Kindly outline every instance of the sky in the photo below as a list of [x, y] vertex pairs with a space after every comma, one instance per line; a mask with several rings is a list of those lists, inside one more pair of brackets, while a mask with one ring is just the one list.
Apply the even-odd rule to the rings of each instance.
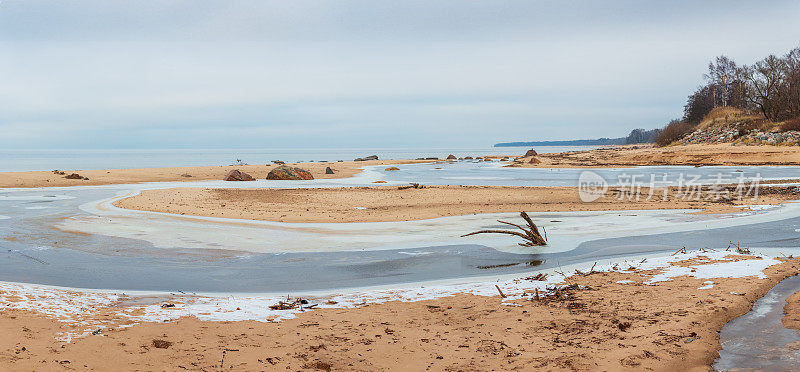
[[681, 115], [685, 98], [700, 84], [709, 60], [722, 53], [746, 65], [771, 54], [781, 54], [800, 45], [800, 1], [516, 1], [490, 0], [236, 1], [4, 0], [0, 2], [0, 149], [146, 148], [334, 148], [481, 147], [504, 141], [549, 140], [626, 136], [633, 128], [656, 128]]

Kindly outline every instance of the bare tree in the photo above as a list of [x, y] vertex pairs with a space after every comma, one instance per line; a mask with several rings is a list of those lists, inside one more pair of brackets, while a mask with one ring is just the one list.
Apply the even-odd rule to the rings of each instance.
[[786, 110], [787, 118], [792, 118], [800, 116], [800, 46], [792, 50], [783, 58], [784, 62], [784, 87], [782, 96]]
[[771, 55], [751, 66], [747, 66], [744, 71], [745, 76], [747, 80], [747, 98], [753, 104], [769, 119], [775, 121], [780, 117], [780, 96], [782, 85], [784, 81], [785, 61], [773, 55]]
[[723, 106], [729, 106], [732, 87], [736, 80], [737, 74], [737, 67], [735, 62], [726, 56], [722, 55], [715, 58], [714, 61], [709, 62], [708, 69], [708, 73], [704, 74], [704, 78], [713, 86], [711, 89], [714, 96], [714, 107], [718, 102]]

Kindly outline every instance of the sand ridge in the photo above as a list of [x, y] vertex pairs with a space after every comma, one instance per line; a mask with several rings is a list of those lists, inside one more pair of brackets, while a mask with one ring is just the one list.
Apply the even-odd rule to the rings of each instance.
[[[638, 201], [618, 197], [610, 190], [605, 197], [589, 203], [582, 202], [576, 187], [515, 187], [493, 186], [427, 186], [419, 189], [383, 186], [377, 187], [328, 188], [322, 189], [214, 189], [186, 188], [147, 190], [136, 196], [116, 201], [114, 205], [122, 208], [188, 215], [287, 222], [371, 222], [416, 220], [477, 213], [515, 212], [593, 211], [672, 209], [702, 209], [707, 213], [725, 213], [741, 211], [744, 203], [735, 201], [664, 199], [660, 197], [644, 200], [649, 191], [646, 187], [641, 190], [642, 198]], [[777, 204], [789, 199], [792, 195], [764, 194], [759, 196], [758, 204]]]

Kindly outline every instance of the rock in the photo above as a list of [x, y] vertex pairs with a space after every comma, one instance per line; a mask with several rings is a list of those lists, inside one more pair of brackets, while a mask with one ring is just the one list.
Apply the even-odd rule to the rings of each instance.
[[76, 173], [71, 173], [73, 174], [66, 175], [65, 178], [68, 179], [83, 179], [84, 177]]
[[181, 177], [188, 178], [194, 177], [190, 174], [181, 174]]
[[384, 169], [386, 170], [384, 171], [397, 171], [400, 169], [396, 167], [389, 167]]
[[474, 158], [470, 156], [467, 156], [463, 158], [466, 160], [471, 160]]
[[451, 154], [447, 156], [447, 160], [455, 160], [458, 158], [452, 154]]
[[330, 167], [326, 167], [325, 172], [325, 174], [334, 174], [334, 170]]
[[313, 180], [314, 178], [311, 173], [304, 169], [295, 167], [290, 167], [285, 165], [276, 168], [270, 171], [267, 176], [267, 180]]
[[373, 181], [373, 183], [386, 183], [388, 182], [383, 180], [379, 180], [377, 181]]
[[242, 172], [237, 169], [228, 172], [224, 179], [226, 181], [255, 181], [255, 179], [250, 175], [246, 173]]
[[285, 164], [285, 162], [278, 160], [273, 160], [275, 161], [271, 161], [275, 164]]
[[170, 347], [173, 343], [169, 341], [155, 339], [153, 340], [152, 341], [152, 346], [156, 348], [162, 349], [166, 349]]
[[537, 164], [541, 163], [541, 161], [535, 157], [531, 157], [531, 159], [527, 162], [530, 164]]
[[59, 175], [65, 175], [65, 172], [57, 170], [54, 170], [53, 173]]
[[362, 158], [357, 158], [353, 160], [355, 161], [365, 161], [374, 160], [378, 160], [378, 156], [376, 155], [372, 155]]
[[525, 153], [524, 157], [537, 156], [538, 156], [538, 154], [534, 149], [530, 149]]

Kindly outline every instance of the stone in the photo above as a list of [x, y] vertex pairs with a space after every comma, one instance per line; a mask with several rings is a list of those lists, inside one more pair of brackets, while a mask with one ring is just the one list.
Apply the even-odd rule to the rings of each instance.
[[386, 170], [384, 171], [396, 171], [400, 170], [399, 168], [395, 167], [389, 167], [384, 169]]
[[538, 154], [534, 149], [530, 149], [525, 153], [524, 157], [537, 156], [538, 156]]
[[365, 161], [374, 160], [378, 160], [378, 156], [376, 155], [372, 155], [365, 157], [361, 158], [357, 158], [353, 160], [355, 161]]
[[452, 154], [451, 154], [447, 156], [447, 160], [455, 160], [458, 158]]
[[240, 171], [237, 169], [235, 169], [228, 172], [224, 179], [226, 181], [255, 181], [255, 178], [248, 174]]
[[325, 174], [334, 174], [334, 170], [330, 167], [326, 167], [325, 172]]
[[270, 171], [267, 176], [267, 180], [313, 180], [314, 178], [311, 173], [304, 169], [295, 167], [290, 167], [285, 165], [276, 168]]
[[76, 173], [71, 173], [73, 174], [66, 175], [65, 178], [68, 179], [83, 179], [84, 177]]
[[535, 157], [531, 157], [531, 159], [527, 162], [530, 164], [537, 164], [541, 163], [541, 161]]

